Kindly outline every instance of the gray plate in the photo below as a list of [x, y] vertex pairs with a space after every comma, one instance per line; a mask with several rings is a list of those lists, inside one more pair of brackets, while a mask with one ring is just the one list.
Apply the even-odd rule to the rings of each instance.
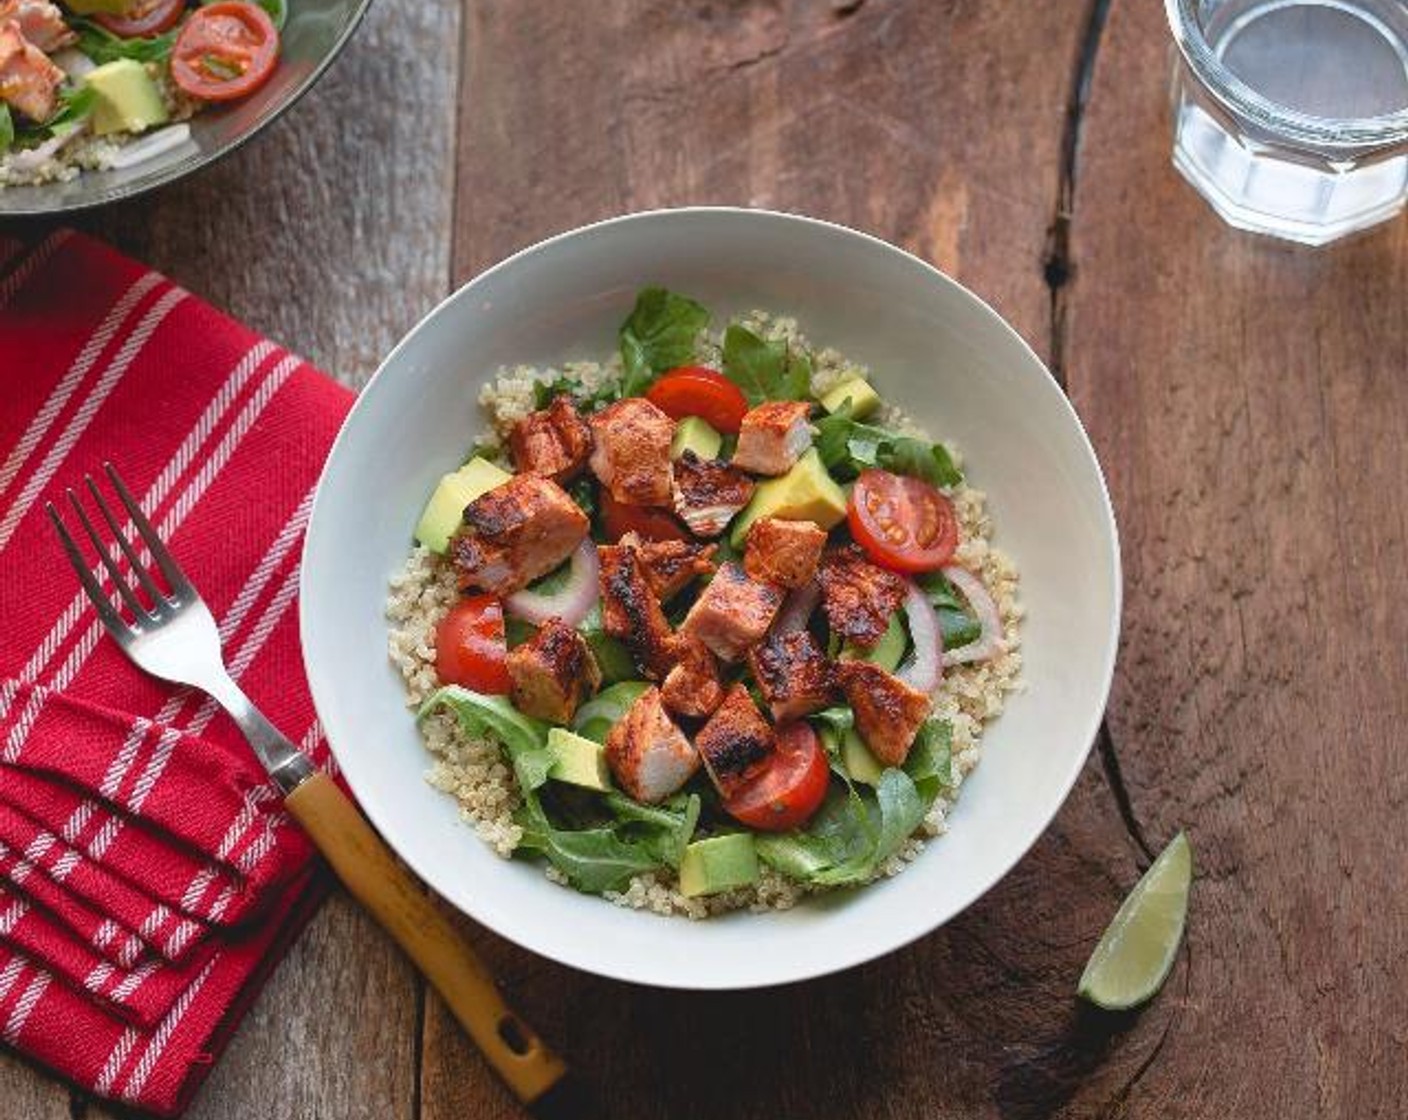
[[279, 65], [268, 83], [252, 96], [226, 107], [211, 107], [191, 121], [191, 140], [179, 147], [130, 168], [82, 173], [71, 181], [33, 186], [0, 188], [0, 218], [62, 213], [96, 206], [127, 198], [179, 179], [238, 147], [289, 107], [310, 88], [346, 43], [361, 19], [371, 0], [289, 0], [289, 15], [283, 30]]

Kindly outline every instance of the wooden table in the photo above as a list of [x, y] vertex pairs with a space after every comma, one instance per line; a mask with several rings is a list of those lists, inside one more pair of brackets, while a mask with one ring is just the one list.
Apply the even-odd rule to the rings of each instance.
[[[258, 142], [195, 180], [81, 223], [355, 385], [440, 296], [502, 256], [547, 234], [626, 210], [689, 203], [736, 203], [802, 211], [872, 231], [933, 261], [996, 305], [1067, 383], [1107, 469], [1125, 544], [1127, 603], [1121, 659], [1107, 729], [1058, 820], [1017, 870], [961, 918], [906, 950], [840, 976], [775, 992], [694, 996], [642, 990], [570, 972], [475, 931], [515, 1004], [606, 1090], [617, 1117], [1361, 1117], [1401, 1115], [1408, 1095], [1408, 698], [1405, 507], [1408, 484], [1408, 258], [1403, 221], [1328, 252], [1299, 252], [1227, 230], [1169, 165], [1168, 35], [1156, 0], [871, 0], [867, 3], [381, 0], [344, 59], [299, 108]], [[193, 1109], [192, 1117], [447, 1118], [517, 1116], [513, 1103], [372, 923], [339, 897], [320, 916], [272, 981]], [[1081, 1011], [1074, 982], [1098, 933], [1150, 857], [1180, 826], [1190, 831], [1199, 864], [1186, 949], [1163, 995], [1141, 1015], [1113, 1019]], [[23, 1120], [109, 1115], [7, 1054], [0, 1057], [0, 1113]]]

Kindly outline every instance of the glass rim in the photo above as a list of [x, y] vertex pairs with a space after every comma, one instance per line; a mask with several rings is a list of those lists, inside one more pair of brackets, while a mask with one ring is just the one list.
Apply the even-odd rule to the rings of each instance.
[[1329, 118], [1299, 112], [1263, 96], [1227, 68], [1208, 43], [1199, 20], [1199, 0], [1165, 0], [1166, 14], [1175, 43], [1186, 63], [1206, 88], [1227, 109], [1242, 116], [1278, 139], [1315, 147], [1340, 151], [1366, 151], [1408, 141], [1408, 108], [1375, 117]]

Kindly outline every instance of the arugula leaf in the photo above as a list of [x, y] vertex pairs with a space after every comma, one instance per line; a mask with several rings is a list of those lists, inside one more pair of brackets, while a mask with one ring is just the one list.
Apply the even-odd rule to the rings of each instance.
[[525, 798], [524, 804], [514, 816], [522, 831], [518, 849], [536, 852], [546, 857], [580, 891], [597, 894], [624, 886], [634, 875], [659, 868], [661, 862], [648, 848], [622, 840], [610, 827], [566, 831], [554, 828], [537, 799]]
[[769, 400], [801, 400], [809, 396], [811, 365], [808, 355], [785, 344], [769, 342], [742, 325], [732, 323], [725, 332], [722, 355], [722, 372], [742, 390], [750, 405], [755, 406]]
[[572, 731], [599, 743], [604, 743], [610, 730], [621, 718], [638, 697], [650, 687], [646, 682], [633, 680], [620, 682], [604, 689], [579, 709], [572, 722]]
[[952, 754], [952, 726], [947, 720], [930, 719], [922, 725], [903, 768], [926, 803], [925, 812], [937, 796], [940, 789], [951, 789], [953, 785]]
[[502, 744], [516, 766], [518, 756], [540, 751], [547, 760], [540, 780], [519, 783], [527, 789], [537, 789], [546, 779], [546, 770], [552, 763], [546, 749], [547, 724], [520, 713], [505, 697], [482, 694], [460, 686], [443, 686], [424, 701], [417, 715], [417, 721], [424, 720], [430, 713], [445, 707], [450, 708], [467, 734], [477, 737], [490, 737]]
[[536, 382], [534, 386], [534, 409], [539, 410], [547, 408], [556, 396], [565, 395], [575, 402], [582, 410], [590, 412], [620, 396], [620, 382], [610, 379], [593, 391], [588, 392], [581, 381], [564, 374], [551, 381]]
[[943, 445], [895, 433], [877, 426], [853, 420], [851, 403], [848, 399], [837, 411], [816, 421], [817, 434], [814, 442], [823, 463], [831, 473], [844, 481], [853, 478], [866, 468], [877, 468], [917, 477], [937, 487], [953, 487], [963, 480], [962, 474]]
[[981, 623], [969, 611], [965, 602], [954, 587], [940, 571], [915, 577], [935, 608], [941, 626], [944, 649], [954, 649], [977, 640], [981, 634]]
[[124, 38], [113, 34], [95, 22], [81, 17], [70, 17], [69, 26], [78, 33], [76, 48], [99, 65], [126, 57], [143, 63], [168, 61], [179, 29], [178, 27], [151, 38]]
[[686, 846], [693, 837], [701, 812], [701, 800], [697, 794], [677, 794], [659, 806], [644, 805], [616, 792], [605, 794], [605, 802], [623, 830], [632, 829], [641, 833], [640, 843], [657, 857], [660, 862], [674, 868], [678, 868]]
[[0, 102], [0, 156], [9, 150], [15, 139], [15, 131], [13, 119], [8, 105]]
[[639, 396], [660, 372], [689, 363], [694, 356], [697, 337], [707, 327], [710, 317], [709, 312], [694, 300], [659, 287], [648, 287], [639, 292], [632, 312], [620, 328], [619, 339], [624, 368], [620, 392], [624, 397]]

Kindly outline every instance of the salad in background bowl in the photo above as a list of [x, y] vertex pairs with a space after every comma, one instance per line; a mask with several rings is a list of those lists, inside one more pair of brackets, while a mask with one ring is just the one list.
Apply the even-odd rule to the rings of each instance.
[[[573, 231], [525, 250], [475, 279], [437, 308], [399, 344], [358, 399], [330, 455], [313, 505], [301, 569], [300, 614], [305, 663], [312, 692], [337, 762], [369, 818], [414, 870], [453, 905], [501, 935], [556, 961], [623, 980], [681, 988], [740, 988], [789, 982], [841, 969], [892, 950], [948, 921], [994, 885], [1041, 834], [1071, 789], [1098, 729], [1113, 671], [1120, 605], [1119, 553], [1114, 523], [1100, 470], [1072, 408], [1030, 348], [982, 301], [916, 258], [866, 235], [807, 218], [747, 210], [704, 208], [633, 215]], [[572, 374], [618, 349], [623, 313], [632, 307], [643, 277], [710, 310], [716, 330], [740, 323], [768, 345], [778, 322], [752, 317], [754, 308], [785, 310], [818, 346], [867, 365], [876, 394], [922, 431], [952, 443], [984, 493], [992, 527], [1020, 571], [1022, 695], [984, 730], [982, 756], [946, 815], [944, 837], [902, 870], [853, 889], [806, 893], [786, 909], [734, 910], [702, 921], [652, 920], [588, 893], [543, 884], [543, 859], [501, 859], [522, 838], [509, 831], [480, 844], [453, 798], [426, 782], [427, 749], [407, 704], [406, 677], [387, 657], [387, 582], [402, 571], [430, 495], [474, 453], [483, 393], [501, 395], [519, 367]], [[522, 416], [552, 408], [555, 386], [526, 375], [512, 393]], [[812, 447], [821, 456], [829, 413], [820, 399], [808, 407]], [[478, 449], [498, 469], [524, 474], [497, 441]], [[611, 715], [567, 729], [590, 739], [620, 721]], [[869, 455], [862, 418], [844, 450]], [[701, 801], [721, 795], [706, 773], [691, 790]], [[759, 690], [753, 706], [777, 730], [770, 702]], [[690, 361], [722, 373], [722, 358], [700, 353]], [[809, 620], [814, 640], [824, 641], [823, 608]], [[646, 807], [673, 815], [675, 793]], [[878, 467], [902, 476], [911, 444], [900, 459]], [[721, 833], [732, 828], [725, 810], [707, 823]], [[459, 596], [454, 578], [426, 594]], [[846, 854], [821, 852], [826, 863], [843, 869]], [[801, 717], [818, 733], [824, 708]], [[427, 697], [439, 686], [432, 666], [423, 683]], [[728, 898], [726, 892], [690, 896], [691, 903]], [[497, 752], [483, 763], [512, 768]], [[579, 414], [604, 411], [581, 399]], [[451, 528], [465, 507], [451, 502]], [[824, 807], [798, 826], [814, 828]], [[857, 789], [868, 802], [879, 786]]]

